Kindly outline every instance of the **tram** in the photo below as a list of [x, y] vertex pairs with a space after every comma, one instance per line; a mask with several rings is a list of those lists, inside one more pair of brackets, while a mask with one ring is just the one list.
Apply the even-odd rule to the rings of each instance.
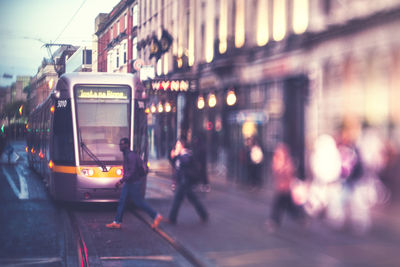
[[121, 191], [115, 188], [115, 183], [123, 176], [123, 156], [119, 149], [119, 140], [124, 137], [129, 137], [131, 141], [130, 149], [137, 151], [147, 164], [147, 141], [146, 92], [137, 77], [131, 74], [85, 73], [70, 73], [60, 76], [56, 86], [45, 101], [32, 111], [29, 117], [27, 127], [27, 150], [29, 166], [41, 175], [53, 199], [62, 201], [85, 202], [117, 202]]

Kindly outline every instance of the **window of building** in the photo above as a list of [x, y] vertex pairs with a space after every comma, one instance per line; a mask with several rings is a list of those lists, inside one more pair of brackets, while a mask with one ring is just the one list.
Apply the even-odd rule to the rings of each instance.
[[268, 0], [260, 0], [258, 1], [257, 14], [257, 31], [256, 29], [257, 34], [256, 39], [258, 47], [259, 46], [263, 46], [267, 44], [269, 40], [269, 15]]
[[138, 26], [138, 6], [137, 4], [133, 6], [132, 11], [132, 25], [133, 27]]
[[236, 48], [240, 48], [244, 46], [245, 40], [245, 5], [244, 0], [238, 0], [234, 2], [236, 2], [235, 11], [235, 46]]
[[127, 62], [127, 45], [125, 41], [122, 46], [123, 48], [122, 52], [123, 56], [123, 64], [125, 65]]
[[117, 37], [120, 33], [120, 20], [118, 20], [116, 24], [116, 28], [117, 34], [116, 32]]
[[287, 24], [287, 0], [274, 0], [273, 3], [273, 38], [275, 41], [279, 41], [283, 40], [286, 34]]
[[217, 29], [219, 41], [219, 53], [222, 54], [226, 52], [227, 48], [227, 40], [228, 20], [228, 13], [227, 0], [222, 0], [220, 3], [220, 18]]
[[[201, 44], [203, 44], [203, 47], [207, 47], [205, 45], [205, 27], [204, 22], [201, 26]], [[202, 49], [201, 57], [203, 60], [205, 53], [205, 49]]]
[[111, 51], [109, 51], [107, 57], [107, 72], [113, 72], [113, 52]]
[[113, 39], [113, 26], [111, 26], [110, 31], [110, 41], [114, 40]]
[[119, 58], [120, 56], [119, 49], [117, 46], [116, 51], [116, 66], [115, 64], [116, 68], [119, 68]]
[[127, 27], [127, 15], [125, 12], [124, 17], [124, 31]]
[[138, 58], [137, 46], [138, 42], [137, 37], [134, 37], [132, 41], [132, 59], [135, 60]]
[[324, 0], [322, 6], [323, 11], [325, 15], [329, 15], [331, 13], [332, 5], [331, 0]]
[[309, 0], [294, 0], [293, 3], [293, 32], [296, 34], [301, 34], [305, 32], [308, 26], [309, 18]]

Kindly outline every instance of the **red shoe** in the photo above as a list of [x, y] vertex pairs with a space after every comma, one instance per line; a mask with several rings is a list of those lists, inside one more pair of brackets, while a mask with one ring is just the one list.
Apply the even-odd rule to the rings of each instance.
[[114, 221], [114, 222], [107, 224], [106, 225], [107, 229], [108, 228], [120, 229], [121, 228], [121, 224]]
[[156, 216], [151, 227], [153, 228], [157, 228], [163, 219], [163, 218], [160, 214], [156, 214], [158, 215]]

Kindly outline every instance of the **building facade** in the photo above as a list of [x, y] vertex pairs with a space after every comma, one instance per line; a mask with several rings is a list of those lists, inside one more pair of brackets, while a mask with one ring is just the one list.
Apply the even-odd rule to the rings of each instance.
[[38, 69], [37, 75], [33, 76], [30, 82], [31, 86], [30, 98], [28, 100], [30, 107], [31, 111], [44, 101], [49, 95], [51, 91], [53, 85], [55, 85], [58, 80], [58, 75], [54, 67], [54, 65], [51, 61], [47, 59], [43, 59], [42, 64]]
[[[399, 91], [399, 39], [394, 33], [400, 22], [400, 0], [374, 1], [288, 0], [139, 0], [135, 1], [123, 1], [117, 6], [126, 6], [127, 18], [128, 61], [138, 64], [131, 66], [127, 64], [126, 71], [131, 72], [153, 69], [154, 77], [150, 86], [150, 127], [162, 126], [153, 129], [154, 153], [158, 156], [163, 156], [175, 138], [183, 134], [189, 136], [204, 133], [211, 162], [227, 167], [227, 177], [245, 182], [247, 178], [240, 160], [240, 155], [247, 137], [256, 136], [266, 153], [265, 172], [267, 178], [270, 157], [277, 142], [287, 142], [299, 163], [299, 176], [306, 178], [308, 154], [316, 137], [325, 133], [334, 135], [342, 121], [350, 117], [355, 118], [359, 123], [376, 128], [386, 137], [396, 136], [400, 125], [399, 106], [395, 104]], [[116, 53], [113, 44], [120, 45], [124, 38], [120, 31], [125, 11], [117, 12], [115, 8], [110, 14], [119, 24], [109, 23], [107, 27], [114, 30], [99, 34], [99, 48], [102, 44], [107, 52], [99, 56], [99, 71], [125, 70], [120, 64], [121, 52]], [[163, 36], [166, 31], [173, 41], [166, 51], [157, 53], [163, 46]], [[187, 82], [186, 90], [179, 89], [180, 82]], [[171, 113], [165, 113], [168, 104]]]
[[136, 48], [132, 48], [135, 42], [135, 33], [137, 17], [135, 17], [135, 7], [137, 6], [136, 1], [130, 0], [122, 0], [108, 15], [100, 14], [96, 19], [95, 26], [96, 30], [97, 48], [97, 71], [102, 72], [115, 72], [130, 73], [132, 66], [132, 60], [134, 60], [134, 53], [136, 53]]

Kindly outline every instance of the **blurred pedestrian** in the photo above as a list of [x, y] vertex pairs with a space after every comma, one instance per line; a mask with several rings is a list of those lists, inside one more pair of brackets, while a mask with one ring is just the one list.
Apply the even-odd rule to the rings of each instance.
[[287, 145], [283, 143], [279, 143], [275, 148], [272, 161], [272, 168], [275, 185], [275, 195], [273, 201], [272, 208], [269, 220], [266, 221], [270, 231], [274, 231], [281, 224], [283, 214], [286, 210], [293, 218], [304, 220], [305, 216], [304, 212], [301, 206], [295, 204], [292, 195], [292, 184], [296, 182], [296, 168], [289, 149]]
[[247, 177], [247, 181], [252, 191], [253, 190], [260, 188], [262, 184], [262, 169], [264, 158], [264, 153], [255, 136], [250, 136], [252, 137], [246, 138], [242, 158], [245, 168]]
[[144, 199], [143, 191], [146, 173], [145, 166], [143, 166], [143, 162], [139, 155], [135, 152], [130, 150], [130, 142], [128, 138], [122, 138], [119, 144], [120, 150], [123, 154], [123, 178], [117, 182], [115, 186], [118, 188], [123, 185], [118, 205], [117, 213], [113, 222], [105, 226], [109, 228], [121, 228], [122, 219], [125, 207], [130, 198], [137, 207], [141, 209], [149, 215], [153, 220], [152, 227], [157, 228], [163, 218], [160, 214], [155, 211]]
[[6, 152], [8, 164], [11, 164], [11, 159], [14, 152], [14, 149], [10, 142], [11, 141], [8, 141], [4, 149], [5, 154]]
[[208, 177], [207, 168], [207, 153], [205, 141], [204, 134], [200, 133], [200, 134], [196, 136], [193, 138], [192, 147], [193, 152], [194, 162], [198, 166], [196, 168], [198, 171], [198, 180], [201, 185], [200, 190], [204, 192], [210, 192], [211, 188]]
[[331, 208], [334, 201], [340, 201], [340, 197], [341, 183], [340, 179], [341, 167], [341, 157], [335, 140], [332, 136], [325, 134], [318, 136], [315, 142], [311, 153], [310, 162], [310, 166], [313, 177], [309, 187], [307, 203], [305, 204], [305, 208], [308, 214], [314, 217], [319, 217], [326, 213], [327, 208]]
[[178, 140], [174, 148], [171, 152], [171, 158], [175, 165], [177, 173], [177, 182], [172, 207], [169, 216], [169, 222], [176, 225], [179, 209], [185, 197], [187, 197], [190, 203], [194, 206], [196, 210], [203, 222], [206, 222], [208, 219], [208, 214], [205, 208], [196, 195], [193, 190], [194, 181], [196, 178], [193, 172], [193, 161], [194, 159], [192, 153], [188, 148], [185, 140], [181, 139], [182, 140]]

